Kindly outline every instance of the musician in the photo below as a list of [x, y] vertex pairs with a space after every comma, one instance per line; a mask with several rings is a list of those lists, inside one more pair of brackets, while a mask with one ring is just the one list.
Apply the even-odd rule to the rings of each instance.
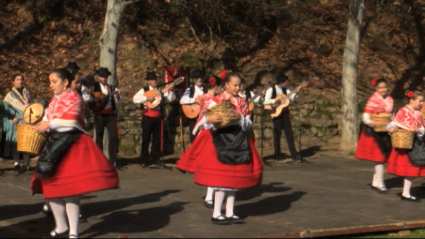
[[27, 88], [24, 85], [24, 76], [21, 74], [16, 74], [12, 76], [12, 80], [13, 86], [10, 92], [6, 96], [3, 102], [3, 130], [5, 133], [3, 157], [12, 156], [14, 161], [14, 169], [16, 173], [22, 173], [25, 171], [29, 170], [29, 163], [30, 155], [26, 153], [23, 153], [24, 162], [23, 163], [23, 167], [20, 166], [19, 161], [20, 154], [17, 150], [17, 135], [16, 126], [23, 123], [23, 112], [25, 109], [33, 100], [31, 95]]
[[[165, 167], [163, 163], [160, 159], [161, 153], [160, 149], [161, 135], [161, 121], [164, 114], [164, 106], [160, 103], [156, 108], [150, 109], [143, 105], [141, 105], [142, 109], [142, 115], [143, 115], [141, 124], [142, 130], [142, 143], [140, 161], [141, 159], [141, 166], [144, 168], [148, 166], [152, 163], [154, 163], [161, 167]], [[139, 90], [134, 96], [132, 101], [136, 104], [143, 104], [148, 101], [152, 102], [156, 99], [152, 96], [145, 96], [144, 94], [150, 90], [158, 90], [157, 83], [157, 77], [154, 71], [148, 71], [146, 75], [145, 79], [149, 85]], [[172, 90], [169, 92], [165, 92], [163, 96], [164, 101], [168, 103], [173, 101], [175, 99], [175, 95]], [[151, 151], [148, 150], [149, 144], [152, 138]]]
[[[201, 102], [196, 102], [196, 100], [199, 96], [204, 94], [202, 85], [202, 81], [205, 76], [203, 72], [199, 70], [195, 70], [191, 73], [194, 83], [195, 84], [186, 89], [180, 100], [180, 104], [183, 105], [191, 105], [196, 103], [198, 104]], [[187, 121], [189, 125], [189, 129], [191, 133], [192, 132], [196, 123], [197, 119], [197, 116], [192, 119], [188, 118]], [[197, 135], [191, 134], [190, 135], [191, 143], [192, 143], [196, 136]]]
[[[118, 92], [114, 87], [107, 84], [107, 79], [111, 74], [108, 69], [104, 67], [100, 67], [99, 69], [95, 71], [98, 76], [98, 82], [93, 85], [93, 88], [91, 93], [96, 92], [100, 92], [107, 97], [107, 103], [103, 108], [93, 112], [94, 114], [94, 123], [96, 134], [96, 143], [101, 150], [103, 150], [103, 139], [105, 127], [108, 131], [109, 137], [109, 144], [108, 148], [109, 156], [109, 160], [117, 167], [118, 140], [117, 127], [117, 114], [116, 116], [117, 108], [122, 104], [122, 100]], [[100, 100], [100, 99], [93, 97], [90, 93], [88, 97], [86, 90], [83, 97], [90, 107]]]
[[[294, 162], [301, 161], [301, 158], [295, 147], [293, 132], [290, 118], [289, 109], [288, 107], [284, 108], [279, 116], [272, 118], [274, 129], [273, 135], [274, 137], [274, 144], [275, 160], [282, 160], [283, 158], [280, 149], [280, 145], [281, 131], [284, 130], [285, 134], [291, 156]], [[276, 96], [283, 93], [285, 93], [287, 96], [291, 91], [285, 87], [288, 85], [288, 77], [283, 73], [278, 73], [275, 78], [276, 79], [276, 83], [273, 87], [269, 88], [266, 92], [264, 101], [264, 105], [271, 104], [275, 104], [279, 105], [281, 103], [279, 100], [275, 100]], [[295, 93], [290, 98], [291, 101], [295, 100], [297, 96]]]

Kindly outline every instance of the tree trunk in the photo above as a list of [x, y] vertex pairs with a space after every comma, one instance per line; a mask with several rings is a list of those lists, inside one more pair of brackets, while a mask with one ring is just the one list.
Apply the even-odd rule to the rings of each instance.
[[100, 66], [108, 68], [112, 75], [108, 79], [108, 84], [115, 86], [117, 85], [116, 68], [116, 53], [118, 41], [118, 37], [120, 28], [120, 21], [123, 14], [125, 8], [128, 4], [128, 2], [123, 0], [108, 0], [107, 5], [104, 27], [101, 35], [99, 40], [100, 48]]
[[364, 8], [364, 0], [350, 0], [350, 10], [346, 40], [346, 44], [343, 55], [342, 84], [342, 131], [340, 149], [347, 151], [355, 151], [357, 146], [357, 142], [359, 129], [358, 114], [357, 85], [357, 72], [360, 42], [360, 31]]

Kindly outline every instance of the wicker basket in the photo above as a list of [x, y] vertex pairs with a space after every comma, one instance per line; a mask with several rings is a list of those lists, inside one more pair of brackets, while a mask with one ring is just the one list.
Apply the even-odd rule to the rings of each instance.
[[239, 113], [237, 113], [235, 118], [231, 117], [230, 113], [232, 112], [236, 112], [235, 108], [234, 107], [230, 102], [229, 100], [225, 100], [223, 101], [222, 101], [218, 104], [208, 109], [204, 112], [204, 115], [208, 116], [209, 115], [215, 114], [219, 115], [223, 117], [222, 121], [218, 123], [214, 123], [214, 126], [216, 129], [225, 127], [236, 123], [240, 121], [241, 117]]
[[42, 134], [37, 133], [33, 127], [34, 126], [32, 126], [28, 124], [21, 124], [17, 125], [17, 151], [22, 152], [23, 152], [35, 155], [39, 154], [44, 143], [46, 139], [46, 136]]
[[392, 147], [396, 148], [407, 149], [412, 149], [414, 137], [414, 133], [406, 130], [401, 129], [397, 129], [396, 131], [391, 134], [391, 139]]
[[386, 127], [391, 121], [391, 119], [390, 119], [392, 115], [391, 113], [382, 113], [378, 114], [373, 114], [371, 115], [371, 119], [376, 122], [383, 125], [384, 126], [375, 127], [373, 128], [375, 132], [385, 132], [387, 131]]

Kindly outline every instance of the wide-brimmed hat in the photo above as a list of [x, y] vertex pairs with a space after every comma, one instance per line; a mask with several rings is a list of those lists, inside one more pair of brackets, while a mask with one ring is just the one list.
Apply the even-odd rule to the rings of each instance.
[[193, 70], [191, 74], [191, 77], [195, 79], [196, 78], [202, 78], [206, 75], [200, 70], [196, 70], [198, 69], [194, 70]]
[[80, 69], [80, 67], [74, 62], [69, 62], [67, 66], [65, 68], [70, 71], [74, 73], [78, 72]]
[[109, 68], [104, 67], [100, 67], [99, 69], [95, 71], [96, 74], [104, 78], [106, 78], [110, 76], [111, 74], [111, 72], [107, 69]]
[[156, 72], [151, 71], [147, 71], [146, 73], [145, 80], [153, 79], [157, 79], [157, 77], [155, 73]]
[[275, 78], [276, 78], [276, 84], [280, 84], [283, 83], [288, 80], [288, 76], [282, 72], [281, 72], [277, 74]]
[[90, 87], [94, 85], [95, 84], [95, 80], [93, 76], [91, 75], [87, 75], [81, 79], [81, 84], [86, 87]]

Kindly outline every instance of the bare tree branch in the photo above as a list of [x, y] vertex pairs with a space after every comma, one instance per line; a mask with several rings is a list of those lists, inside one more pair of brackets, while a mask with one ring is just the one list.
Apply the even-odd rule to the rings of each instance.
[[212, 52], [206, 48], [206, 47], [201, 41], [197, 35], [195, 30], [192, 25], [188, 17], [186, 17], [187, 22], [188, 22], [191, 29], [193, 35], [198, 43], [206, 53], [208, 55], [212, 58], [214, 59], [221, 60], [221, 57], [220, 57], [216, 55]]

